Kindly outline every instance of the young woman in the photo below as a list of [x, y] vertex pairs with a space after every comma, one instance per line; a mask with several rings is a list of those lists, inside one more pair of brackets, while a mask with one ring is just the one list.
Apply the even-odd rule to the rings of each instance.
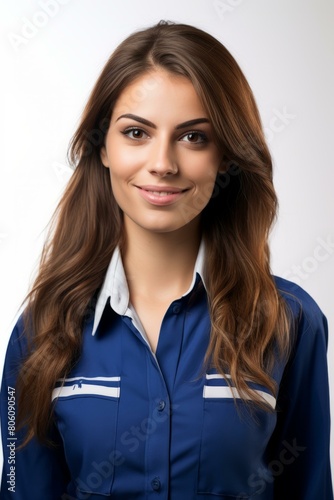
[[161, 23], [129, 36], [110, 57], [93, 90], [71, 144], [70, 157], [76, 168], [57, 211], [54, 228], [43, 253], [39, 273], [28, 298], [25, 310], [12, 333], [6, 357], [2, 389], [2, 437], [5, 457], [0, 499], [31, 500], [75, 499], [174, 500], [236, 499], [277, 500], [328, 500], [333, 499], [329, 458], [329, 402], [326, 351], [327, 338], [326, 319], [311, 297], [294, 284], [270, 275], [268, 233], [276, 213], [277, 200], [272, 182], [272, 165], [253, 95], [238, 65], [223, 45], [207, 33], [187, 25]]

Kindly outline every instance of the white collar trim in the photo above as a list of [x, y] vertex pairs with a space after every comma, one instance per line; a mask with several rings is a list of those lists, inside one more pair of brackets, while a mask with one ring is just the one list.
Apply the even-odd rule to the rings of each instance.
[[[109, 298], [111, 308], [118, 314], [123, 316], [126, 315], [135, 320], [134, 312], [129, 301], [129, 291], [119, 247], [116, 247], [107, 270], [106, 275], [98, 296], [95, 311], [92, 335], [95, 335], [103, 313], [106, 304]], [[200, 276], [205, 287], [204, 276], [205, 250], [204, 242], [202, 239], [195, 264], [192, 282], [184, 296], [191, 292], [195, 285], [197, 273]]]

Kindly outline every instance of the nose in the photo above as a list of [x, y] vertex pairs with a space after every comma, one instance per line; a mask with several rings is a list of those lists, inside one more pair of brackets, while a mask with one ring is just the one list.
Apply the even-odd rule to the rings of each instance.
[[177, 163], [173, 149], [172, 145], [170, 143], [167, 139], [163, 139], [159, 140], [157, 139], [155, 144], [151, 153], [152, 154], [149, 168], [150, 173], [157, 176], [162, 177], [178, 174], [178, 168]]

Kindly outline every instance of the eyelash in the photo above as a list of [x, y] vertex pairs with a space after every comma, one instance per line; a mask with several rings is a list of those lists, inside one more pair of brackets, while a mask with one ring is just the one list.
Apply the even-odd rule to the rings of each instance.
[[127, 136], [131, 139], [136, 140], [141, 140], [141, 138], [139, 139], [134, 137], [130, 137], [129, 135], [131, 132], [138, 131], [142, 132], [147, 135], [148, 135], [143, 129], [136, 127], [130, 127], [121, 132], [123, 135]]
[[185, 141], [193, 144], [204, 144], [208, 142], [208, 138], [205, 133], [196, 130], [192, 130], [183, 135], [181, 138], [183, 138], [193, 134], [194, 135], [198, 135], [200, 139], [198, 142], [192, 143], [189, 141]]
[[[197, 142], [192, 143], [191, 141], [184, 141], [189, 143], [190, 144], [198, 145], [200, 144], [204, 144], [208, 142], [208, 138], [205, 133], [202, 132], [197, 130], [191, 130], [181, 136], [180, 139], [182, 139], [190, 135], [194, 134], [199, 136], [200, 140]], [[137, 131], [141, 132], [148, 136], [148, 134], [142, 129], [138, 127], [130, 127], [121, 132], [123, 133], [122, 134], [130, 138], [130, 139], [139, 141], [143, 138], [140, 138], [130, 137], [129, 133], [136, 131]]]

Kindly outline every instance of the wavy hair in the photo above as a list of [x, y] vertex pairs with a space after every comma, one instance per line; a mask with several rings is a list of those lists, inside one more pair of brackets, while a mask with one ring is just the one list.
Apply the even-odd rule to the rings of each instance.
[[[122, 214], [112, 193], [108, 169], [103, 167], [100, 154], [115, 103], [123, 90], [138, 77], [155, 68], [162, 68], [173, 74], [185, 76], [192, 82], [210, 118], [226, 172], [218, 175], [212, 197], [202, 213], [202, 228], [207, 250], [206, 273], [211, 323], [211, 337], [205, 360], [224, 375], [228, 372], [236, 388], [245, 400], [249, 399], [267, 409], [264, 402], [247, 382], [251, 380], [265, 386], [276, 395], [277, 388], [270, 374], [276, 355], [286, 356], [289, 344], [289, 325], [287, 312], [270, 272], [268, 234], [276, 215], [277, 200], [272, 181], [272, 162], [265, 140], [257, 107], [251, 90], [240, 68], [228, 50], [210, 34], [189, 25], [161, 22], [154, 26], [132, 34], [117, 47], [105, 65], [92, 91], [69, 149], [69, 159], [75, 169], [54, 216], [50, 232], [42, 253], [39, 272], [28, 296], [25, 312], [26, 332], [30, 348], [29, 354], [22, 366], [19, 381], [19, 421], [27, 428], [26, 443], [34, 436], [46, 441], [51, 415], [51, 393], [57, 379], [62, 378], [69, 372], [80, 355], [83, 325], [88, 311], [94, 310], [93, 300], [102, 283], [115, 246], [122, 244]], [[140, 99], [140, 95], [132, 95], [133, 99]]]

